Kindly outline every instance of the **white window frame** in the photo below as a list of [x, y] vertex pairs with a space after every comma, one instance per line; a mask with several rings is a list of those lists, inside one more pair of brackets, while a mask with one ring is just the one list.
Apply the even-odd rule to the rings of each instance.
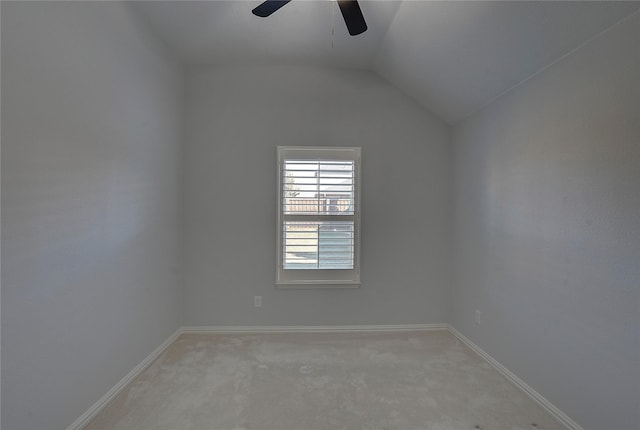
[[[277, 229], [276, 248], [277, 264], [276, 287], [281, 288], [317, 288], [321, 287], [344, 288], [357, 288], [360, 284], [360, 263], [361, 185], [361, 147], [307, 147], [277, 146], [277, 153], [278, 170], [277, 179]], [[282, 193], [284, 170], [284, 163], [286, 159], [303, 160], [345, 160], [354, 161], [354, 212], [353, 216], [354, 228], [354, 269], [293, 269], [285, 270], [283, 262], [283, 228], [286, 216], [283, 212], [283, 197]], [[331, 218], [331, 215], [320, 215], [324, 219]], [[319, 217], [309, 216], [310, 220], [317, 220]], [[343, 215], [332, 215], [337, 219]]]

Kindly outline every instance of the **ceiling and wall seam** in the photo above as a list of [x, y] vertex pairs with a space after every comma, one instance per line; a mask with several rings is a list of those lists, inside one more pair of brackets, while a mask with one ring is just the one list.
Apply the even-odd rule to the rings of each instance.
[[631, 19], [640, 14], [640, 9], [624, 17], [610, 26], [602, 30], [571, 50], [556, 59], [502, 92], [494, 97], [478, 108], [451, 125], [455, 127], [457, 125], [472, 117], [477, 113], [481, 111], [495, 102], [544, 72], [555, 65], [560, 63], [600, 38], [604, 36], [611, 31]]
[[388, 82], [388, 80], [378, 73], [376, 69], [376, 64], [378, 63], [381, 52], [381, 47], [386, 39], [390, 29], [393, 25], [398, 15], [399, 7], [395, 11], [389, 24], [386, 28], [382, 37], [381, 36], [380, 42], [374, 54], [369, 62], [369, 70], [375, 73], [386, 81]]
[[371, 71], [413, 99], [421, 106], [452, 127], [525, 82], [638, 11], [640, 2], [583, 1], [569, 2], [440, 2], [418, 1], [360, 1], [370, 29], [361, 36], [350, 37], [338, 19], [335, 24], [335, 36], [330, 36], [333, 23], [327, 1], [294, 1], [267, 19], [253, 17], [247, 2], [224, 1], [204, 2], [135, 2], [131, 7], [145, 17], [166, 45], [174, 49], [186, 67], [203, 65], [226, 66], [293, 65]]

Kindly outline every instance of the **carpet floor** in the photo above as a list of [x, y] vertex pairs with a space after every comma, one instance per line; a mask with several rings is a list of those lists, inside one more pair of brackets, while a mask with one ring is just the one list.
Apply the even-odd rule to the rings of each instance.
[[235, 334], [231, 335], [183, 334], [150, 366], [130, 383], [84, 430], [340, 430], [560, 430], [564, 428], [545, 411], [446, 330], [427, 332], [364, 333]]

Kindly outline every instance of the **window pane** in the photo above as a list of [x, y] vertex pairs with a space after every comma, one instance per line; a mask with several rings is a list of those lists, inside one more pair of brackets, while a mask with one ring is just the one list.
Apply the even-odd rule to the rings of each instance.
[[340, 221], [296, 222], [284, 221], [283, 240], [284, 269], [354, 269], [354, 221]]
[[354, 215], [354, 161], [320, 161], [298, 160], [284, 160], [282, 190], [283, 214], [335, 215]]
[[318, 266], [318, 224], [306, 222], [285, 222], [283, 233], [283, 241], [284, 269], [316, 269]]
[[354, 265], [354, 226], [353, 222], [322, 222], [319, 227], [319, 260], [318, 269], [353, 269]]

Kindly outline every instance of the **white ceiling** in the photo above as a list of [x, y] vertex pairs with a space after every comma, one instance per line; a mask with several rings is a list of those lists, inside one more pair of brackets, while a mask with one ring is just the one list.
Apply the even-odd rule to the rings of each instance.
[[470, 115], [506, 91], [534, 74], [639, 8], [640, 2], [551, 1], [475, 2], [420, 2], [412, 1], [401, 5], [379, 51], [375, 64], [375, 70], [405, 92], [412, 95], [430, 110], [449, 123], [454, 123]]
[[[187, 64], [284, 63], [322, 65], [330, 67], [370, 68], [400, 2], [396, 1], [362, 1], [361, 6], [370, 29], [358, 37], [349, 36], [336, 2], [327, 0], [294, 0], [267, 18], [256, 17], [250, 11], [262, 1], [234, 0], [229, 1], [142, 1], [131, 3], [167, 43]], [[335, 27], [335, 36], [331, 35]]]
[[229, 1], [150, 1], [132, 2], [133, 7], [165, 42], [187, 64], [304, 64], [373, 70], [416, 99], [428, 109], [450, 124], [460, 121], [508, 90], [573, 50], [622, 19], [640, 9], [640, 2], [588, 1], [413, 1], [359, 0], [369, 31], [354, 37], [349, 36], [335, 1], [325, 0], [294, 0], [268, 18], [255, 17], [250, 11], [261, 1], [233, 0]]

